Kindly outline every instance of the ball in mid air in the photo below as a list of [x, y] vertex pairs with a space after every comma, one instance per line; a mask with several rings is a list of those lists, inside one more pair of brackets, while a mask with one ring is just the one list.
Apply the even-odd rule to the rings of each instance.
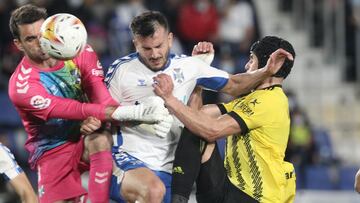
[[80, 19], [73, 15], [66, 13], [60, 13], [51, 16], [46, 19], [42, 25], [41, 28], [40, 46], [44, 52], [49, 54], [51, 57], [62, 60], [68, 60], [73, 58], [77, 56], [79, 52], [81, 52], [86, 45], [87, 41], [87, 32], [83, 24]]

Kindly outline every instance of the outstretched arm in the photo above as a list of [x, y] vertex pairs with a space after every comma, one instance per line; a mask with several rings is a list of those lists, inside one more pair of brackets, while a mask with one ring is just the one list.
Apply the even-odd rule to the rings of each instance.
[[[165, 106], [191, 131], [207, 140], [207, 141], [212, 142], [219, 138], [232, 134], [241, 132], [240, 126], [238, 124], [232, 117], [227, 114], [213, 117], [203, 112], [189, 107], [185, 105], [172, 95], [173, 85], [171, 77], [165, 74], [160, 74], [153, 79], [157, 81], [154, 85], [154, 90], [157, 95], [163, 98], [165, 102]], [[207, 111], [212, 112], [215, 114], [219, 114], [218, 106], [214, 105], [207, 105]]]
[[231, 75], [228, 82], [221, 91], [234, 96], [238, 96], [242, 94], [247, 93], [253, 89], [262, 81], [268, 77], [270, 77], [276, 73], [280, 69], [284, 62], [286, 58], [293, 61], [293, 56], [288, 52], [282, 49], [278, 49], [270, 55], [270, 56], [265, 67], [252, 72], [243, 73], [239, 74]]

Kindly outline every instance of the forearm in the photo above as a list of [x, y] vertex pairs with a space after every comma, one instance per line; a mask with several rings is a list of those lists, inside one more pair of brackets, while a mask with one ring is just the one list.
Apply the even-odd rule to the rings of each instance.
[[47, 119], [54, 118], [58, 118], [74, 120], [83, 120], [91, 116], [97, 118], [102, 121], [109, 120], [109, 116], [107, 115], [106, 114], [106, 106], [101, 104], [82, 103], [75, 100], [67, 99], [61, 99], [63, 100], [58, 100], [56, 101], [56, 105], [53, 105], [51, 110], [47, 116]]
[[252, 72], [232, 75], [230, 75], [229, 81], [221, 91], [231, 95], [235, 97], [249, 92], [258, 86], [260, 83], [262, 81], [268, 77], [272, 75], [271, 74], [266, 68], [262, 68]]
[[10, 183], [13, 187], [17, 193], [20, 197], [22, 202], [25, 203], [34, 203], [38, 202], [38, 201], [37, 197], [32, 187], [25, 174], [26, 173], [22, 173], [10, 181]]
[[217, 139], [219, 135], [218, 130], [215, 128], [216, 126], [217, 119], [210, 116], [206, 114], [201, 111], [194, 109], [189, 108], [191, 107], [186, 106], [180, 102], [177, 98], [173, 97], [169, 97], [169, 98], [165, 100], [165, 105], [169, 110], [171, 112], [192, 132], [209, 141], [213, 141]]

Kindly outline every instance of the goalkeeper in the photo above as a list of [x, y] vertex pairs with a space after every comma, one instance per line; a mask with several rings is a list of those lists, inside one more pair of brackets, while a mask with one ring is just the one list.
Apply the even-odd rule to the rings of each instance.
[[90, 135], [84, 136], [80, 135], [80, 122], [90, 116], [105, 121], [119, 121], [134, 120], [152, 123], [162, 121], [168, 114], [167, 110], [155, 100], [148, 101], [138, 105], [119, 107], [118, 103], [112, 99], [103, 82], [103, 71], [95, 53], [89, 45], [77, 56], [71, 60], [61, 61], [52, 58], [41, 50], [39, 43], [41, 25], [47, 16], [45, 9], [28, 4], [18, 8], [12, 12], [9, 24], [14, 40], [14, 44], [24, 55], [9, 81], [9, 97], [19, 113], [28, 136], [25, 147], [30, 153], [29, 162], [32, 168], [38, 170], [38, 194], [40, 203], [63, 201], [85, 202], [87, 194], [81, 183], [80, 174], [85, 170], [89, 170], [89, 198], [92, 203], [109, 202], [109, 186], [112, 169], [111, 136], [106, 130], [100, 130]]

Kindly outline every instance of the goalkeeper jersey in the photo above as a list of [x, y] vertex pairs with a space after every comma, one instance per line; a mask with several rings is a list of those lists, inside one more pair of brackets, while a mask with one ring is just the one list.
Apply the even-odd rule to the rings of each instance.
[[[198, 58], [170, 54], [167, 63], [162, 70], [154, 72], [144, 65], [139, 59], [138, 52], [116, 60], [110, 67], [106, 76], [105, 81], [113, 98], [123, 105], [131, 105], [141, 103], [143, 99], [154, 95], [152, 84], [153, 84], [153, 77], [161, 73], [166, 73], [172, 77], [174, 85], [173, 95], [186, 105], [192, 92], [197, 85], [216, 91], [222, 89], [226, 84], [228, 80], [228, 73], [212, 67]], [[167, 137], [161, 138], [142, 129], [134, 122], [121, 125], [113, 134], [114, 145], [113, 150], [117, 151], [122, 150], [142, 161], [146, 163], [148, 167], [154, 170], [165, 171], [171, 173], [175, 150], [183, 127], [182, 123], [174, 117], [174, 122]]]
[[260, 202], [284, 202], [284, 193], [287, 180], [293, 176], [293, 165], [284, 161], [284, 155], [288, 140], [290, 125], [288, 100], [281, 87], [282, 86], [272, 86], [272, 87], [260, 90], [256, 90], [250, 94], [234, 100], [226, 104], [220, 105], [220, 109], [225, 113], [226, 112], [238, 122], [242, 130], [242, 134], [234, 134], [227, 137], [226, 153], [224, 162], [228, 177], [235, 186]]
[[[24, 56], [12, 75], [9, 81], [9, 88], [8, 92], [11, 100], [20, 115], [23, 124], [28, 135], [25, 147], [29, 152], [29, 162], [31, 167], [35, 167], [37, 161], [44, 152], [52, 149], [70, 141], [73, 142], [80, 139], [80, 122], [90, 116], [105, 120], [105, 104], [116, 105], [118, 104], [112, 99], [103, 82], [104, 78], [102, 67], [98, 59], [96, 54], [90, 46], [87, 46], [78, 56], [71, 60], [63, 61], [58, 61], [54, 67], [44, 69], [36, 66], [32, 63], [27, 56]], [[90, 99], [91, 103], [87, 103]]]

